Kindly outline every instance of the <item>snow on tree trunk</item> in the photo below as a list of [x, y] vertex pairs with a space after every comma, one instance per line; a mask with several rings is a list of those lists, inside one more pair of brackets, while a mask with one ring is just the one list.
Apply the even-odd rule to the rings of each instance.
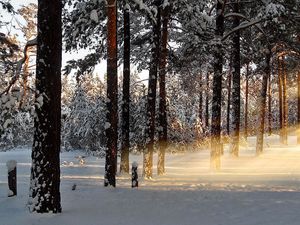
[[32, 153], [31, 182], [30, 180], [30, 196], [28, 205], [31, 212], [46, 213], [50, 212], [57, 213], [61, 212], [60, 181], [60, 152], [61, 110], [61, 70], [62, 48], [62, 26], [61, 22], [62, 4], [61, 0], [38, 0], [38, 30], [36, 66], [36, 99], [42, 99], [42, 105], [37, 104], [35, 108], [36, 114], [34, 124], [34, 137]]
[[123, 90], [122, 113], [122, 124], [121, 147], [121, 153], [120, 172], [129, 173], [129, 149], [130, 145], [129, 138], [129, 122], [130, 114], [129, 116], [130, 111], [129, 107], [130, 101], [130, 17], [128, 5], [126, 0], [123, 1], [124, 24], [124, 52], [123, 59], [124, 63], [123, 76]]
[[113, 0], [108, 0], [107, 3], [107, 32], [108, 30], [107, 39], [107, 121], [106, 132], [107, 144], [106, 148], [105, 169], [105, 173], [104, 186], [116, 186], [116, 180], [117, 158], [117, 146], [118, 132], [117, 128], [118, 120], [118, 90], [117, 57], [117, 1]]
[[151, 54], [149, 75], [148, 94], [147, 99], [146, 122], [146, 132], [145, 130], [146, 138], [146, 148], [144, 149], [143, 172], [143, 176], [146, 178], [152, 178], [153, 157], [154, 145], [155, 127], [156, 95], [157, 79], [158, 67], [159, 63], [160, 41], [160, 28], [161, 24], [160, 20], [160, 0], [153, 0], [153, 4], [157, 10], [156, 23], [152, 21], [153, 31], [153, 37], [152, 41]]
[[263, 152], [264, 138], [265, 120], [266, 108], [267, 88], [268, 83], [268, 79], [270, 75], [270, 68], [271, 50], [269, 49], [266, 50], [265, 63], [265, 65], [262, 83], [262, 87], [261, 92], [259, 110], [259, 116], [258, 121], [259, 119], [257, 137], [256, 150], [256, 154], [259, 155]]
[[[233, 126], [232, 141], [233, 141], [231, 150], [231, 154], [236, 157], [238, 157], [239, 153], [239, 148], [240, 126], [240, 65], [240, 32], [238, 29], [233, 35], [233, 72], [232, 76], [233, 90], [232, 98], [233, 108], [233, 122], [232, 120]], [[239, 17], [235, 16], [233, 20], [233, 25], [234, 27], [238, 27], [240, 25], [240, 21]], [[235, 13], [239, 13], [239, 5], [238, 1], [236, 1], [233, 6], [233, 10]]]
[[167, 123], [166, 100], [166, 68], [167, 52], [168, 34], [169, 12], [169, 6], [167, 6], [162, 10], [163, 16], [162, 27], [161, 50], [159, 69], [159, 146], [158, 157], [157, 172], [159, 176], [165, 173], [165, 151], [167, 147], [167, 129], [168, 125]]

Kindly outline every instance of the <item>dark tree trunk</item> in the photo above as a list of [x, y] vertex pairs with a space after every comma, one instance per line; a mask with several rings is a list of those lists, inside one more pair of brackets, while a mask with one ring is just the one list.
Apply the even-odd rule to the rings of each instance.
[[268, 83], [268, 134], [271, 135], [272, 133], [272, 102], [271, 87], [271, 76], [269, 76]]
[[38, 29], [36, 66], [36, 100], [43, 100], [42, 106], [36, 105], [36, 116], [34, 122], [34, 137], [32, 153], [32, 159], [29, 206], [30, 211], [35, 211], [39, 213], [46, 213], [50, 212], [57, 213], [61, 212], [60, 181], [60, 147], [61, 141], [60, 137], [61, 131], [61, 70], [62, 48], [62, 25], [61, 21], [62, 7], [62, 2], [59, 0], [38, 0]]
[[231, 91], [232, 75], [232, 60], [230, 60], [229, 70], [228, 77], [228, 88], [227, 105], [227, 133], [229, 137], [230, 134], [230, 117], [231, 95]]
[[283, 143], [283, 106], [282, 108], [283, 103], [282, 96], [283, 98], [282, 89], [282, 67], [281, 60], [278, 56], [277, 67], [278, 65], [278, 84], [279, 102], [279, 122], [280, 142]]
[[285, 64], [284, 57], [282, 59], [282, 88], [283, 100], [282, 98], [283, 104], [283, 140], [283, 144], [286, 145], [288, 144], [288, 137], [287, 133], [288, 121], [288, 111], [287, 94], [287, 72]]
[[256, 150], [256, 154], [259, 155], [263, 152], [264, 139], [265, 119], [266, 107], [267, 89], [268, 83], [268, 79], [270, 75], [270, 65], [271, 55], [271, 51], [272, 50], [268, 49], [266, 55], [265, 60], [265, 65], [263, 77], [261, 93], [260, 100], [259, 113], [259, 117], [258, 130], [257, 137]]
[[300, 71], [298, 71], [298, 122], [297, 137], [297, 143], [299, 146], [300, 142]]
[[129, 107], [130, 101], [130, 20], [129, 9], [125, 7], [127, 2], [128, 1], [124, 0], [124, 10], [123, 8], [124, 16], [124, 54], [123, 59], [124, 57], [123, 80], [123, 91], [122, 114], [122, 132], [121, 153], [120, 172], [129, 173], [129, 149], [130, 145], [129, 138], [129, 120], [130, 114], [129, 116], [130, 111]]
[[107, 141], [106, 152], [105, 171], [105, 175], [104, 186], [116, 186], [116, 180], [117, 150], [118, 128], [117, 130], [118, 118], [118, 90], [117, 59], [117, 8], [115, 0], [108, 0], [107, 15], [108, 16], [107, 25], [108, 34], [107, 39], [107, 100], [107, 124], [106, 135]]
[[205, 97], [206, 95], [205, 104], [205, 126], [207, 130], [209, 127], [209, 115], [210, 117], [209, 112], [209, 89], [210, 91], [209, 87], [210, 89], [209, 84], [209, 74], [207, 71], [206, 76], [206, 93]]
[[247, 63], [246, 68], [246, 77], [245, 98], [246, 98], [245, 101], [245, 138], [247, 141], [248, 133], [248, 109], [249, 93], [249, 63]]
[[[238, 29], [233, 35], [233, 92], [232, 96], [233, 108], [233, 119], [232, 123], [233, 123], [232, 145], [231, 154], [236, 157], [238, 157], [239, 153], [239, 148], [240, 126], [240, 32]], [[240, 23], [239, 17], [235, 16], [233, 20], [233, 25], [234, 27], [238, 27]], [[239, 1], [236, 1], [234, 5], [233, 5], [235, 13], [239, 13]]]
[[152, 22], [153, 30], [153, 38], [152, 42], [153, 42], [151, 50], [151, 55], [149, 75], [148, 93], [147, 100], [147, 111], [146, 138], [147, 142], [144, 154], [143, 167], [143, 174], [145, 178], [152, 178], [153, 156], [154, 147], [155, 125], [155, 113], [156, 109], [155, 105], [156, 101], [157, 76], [159, 63], [160, 41], [160, 26], [161, 26], [160, 0], [154, 0], [153, 2], [156, 8], [157, 8], [156, 23]]
[[212, 108], [211, 131], [211, 168], [218, 170], [220, 169], [220, 159], [222, 147], [221, 140], [221, 117], [222, 87], [222, 77], [223, 57], [223, 53], [221, 41], [224, 31], [224, 27], [223, 2], [217, 0], [216, 12], [217, 10], [216, 23], [216, 27], [215, 36], [218, 41], [215, 47], [214, 58], [214, 62], [213, 91]]
[[161, 50], [159, 70], [159, 144], [158, 161], [157, 170], [159, 176], [165, 173], [165, 153], [167, 146], [167, 120], [166, 97], [166, 68], [167, 52], [168, 34], [169, 12], [169, 5], [163, 9], [162, 14], [163, 21], [162, 22], [162, 31], [161, 46]]
[[203, 121], [203, 82], [202, 73], [200, 73], [199, 76], [199, 119], [202, 125]]

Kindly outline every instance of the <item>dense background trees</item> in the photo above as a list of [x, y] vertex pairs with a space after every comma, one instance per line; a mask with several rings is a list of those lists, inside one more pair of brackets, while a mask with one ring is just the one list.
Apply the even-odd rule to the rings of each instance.
[[[143, 171], [146, 178], [153, 177], [153, 153], [158, 153], [157, 175], [165, 173], [164, 156], [166, 151], [181, 151], [211, 148], [211, 168], [220, 169], [224, 143], [230, 145], [232, 156], [239, 157], [239, 147], [247, 137], [257, 135], [257, 155], [263, 152], [265, 132], [279, 134], [283, 144], [287, 144], [287, 134], [295, 134], [299, 118], [299, 77], [299, 1], [241, 1], [153, 0], [138, 1], [134, 0], [114, 1], [66, 0], [62, 4], [59, 0], [53, 6], [43, 5], [63, 9], [61, 25], [57, 19], [60, 15], [46, 19], [45, 31], [50, 33], [43, 42], [38, 38], [36, 74], [34, 70], [36, 25], [37, 14], [41, 19], [45, 11], [33, 4], [15, 10], [9, 3], [0, 1], [1, 6], [10, 16], [24, 18], [24, 25], [19, 27], [24, 39], [3, 30], [11, 23], [1, 18], [0, 49], [0, 110], [0, 148], [5, 149], [21, 145], [31, 145], [34, 136], [33, 160], [40, 160], [52, 140], [54, 154], [44, 156], [55, 164], [53, 173], [59, 174], [57, 164], [60, 141], [60, 121], [62, 125], [61, 145], [65, 150], [82, 149], [100, 156], [106, 156], [106, 184], [114, 186], [117, 169], [117, 156], [121, 157], [120, 172], [129, 173], [129, 152], [144, 153]], [[83, 52], [82, 57], [68, 59], [63, 69], [62, 94], [60, 102], [60, 53], [59, 39], [62, 28], [64, 50], [70, 53]], [[107, 69], [105, 74], [96, 67], [101, 61], [107, 61]], [[39, 45], [55, 49], [44, 53]], [[48, 139], [38, 139], [44, 133], [52, 137]], [[61, 209], [57, 204], [52, 210], [57, 212]], [[49, 32], [47, 26], [54, 23], [53, 28]], [[38, 26], [44, 27], [39, 18]], [[56, 116], [50, 117], [49, 110]], [[40, 129], [38, 124], [43, 121], [43, 125]], [[36, 174], [33, 166], [33, 179]], [[47, 147], [42, 148], [44, 140]]]

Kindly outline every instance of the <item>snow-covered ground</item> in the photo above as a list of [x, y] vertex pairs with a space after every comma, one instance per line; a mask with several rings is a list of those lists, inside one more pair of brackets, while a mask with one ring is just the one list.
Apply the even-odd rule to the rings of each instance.
[[[241, 154], [238, 159], [232, 158], [226, 152], [222, 159], [222, 170], [216, 173], [209, 170], [209, 151], [204, 151], [182, 154], [167, 155], [166, 166], [167, 174], [161, 177], [154, 176], [153, 180], [146, 180], [140, 179], [140, 187], [136, 189], [130, 189], [130, 177], [118, 176], [117, 188], [103, 188], [104, 160], [89, 156], [85, 160], [85, 164], [81, 165], [78, 158], [81, 152], [65, 152], [61, 154], [62, 170], [61, 190], [63, 213], [56, 215], [46, 215], [30, 214], [25, 206], [28, 196], [30, 164], [30, 151], [18, 149], [7, 152], [0, 152], [0, 225], [105, 225], [201, 225], [300, 225], [300, 148], [295, 145], [295, 137], [291, 137], [288, 148], [279, 145], [277, 136], [273, 136], [268, 139], [266, 152], [262, 155], [256, 158], [253, 145], [254, 139], [250, 138], [248, 147], [241, 147]], [[7, 198], [7, 173], [6, 164], [7, 160], [17, 160], [18, 180], [18, 197]], [[141, 161], [143, 156], [131, 156], [131, 161]], [[70, 190], [75, 182], [77, 186], [75, 191]]]

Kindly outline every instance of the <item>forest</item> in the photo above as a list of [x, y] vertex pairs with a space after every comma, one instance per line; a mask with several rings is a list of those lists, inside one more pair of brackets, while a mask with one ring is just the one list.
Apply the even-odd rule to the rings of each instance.
[[[66, 165], [73, 167], [64, 157], [74, 154], [86, 168], [94, 166], [91, 160], [101, 160], [100, 182], [106, 187], [124, 188], [134, 177], [131, 168], [138, 167], [140, 189], [162, 184], [165, 179], [176, 180], [188, 173], [187, 177], [193, 173], [189, 166], [203, 166], [196, 183], [207, 181], [214, 188], [216, 184], [210, 176], [219, 176], [229, 170], [228, 165], [242, 167], [242, 160], [252, 160], [264, 168], [274, 156], [284, 166], [276, 174], [293, 174], [294, 178], [278, 178], [278, 185], [286, 185], [294, 179], [295, 197], [299, 197], [300, 167], [284, 157], [289, 154], [289, 160], [300, 160], [300, 0], [73, 0], [27, 0], [23, 2], [16, 0], [0, 0], [0, 163], [1, 167], [0, 192], [7, 185], [5, 168], [6, 158], [14, 159], [14, 153], [22, 149], [30, 155], [27, 179], [22, 185], [30, 190], [22, 194], [27, 197], [27, 207], [31, 213], [62, 213], [61, 188], [65, 176], [73, 176], [64, 172]], [[230, 222], [221, 224], [262, 224], [267, 225], [276, 223], [256, 223], [254, 219], [251, 223]], [[268, 188], [276, 191], [279, 186], [269, 186], [274, 170], [270, 170]], [[135, 223], [108, 220], [105, 224], [131, 224]], [[295, 218], [278, 224], [290, 225], [297, 223]], [[0, 194], [0, 214], [6, 210]], [[176, 162], [183, 168], [176, 174]], [[159, 221], [152, 224], [179, 224]], [[72, 190], [81, 184], [77, 180], [73, 185]], [[201, 155], [202, 163], [193, 158]], [[5, 220], [4, 225], [16, 224]], [[207, 220], [204, 224], [218, 224]], [[193, 224], [187, 220], [180, 224]], [[224, 178], [217, 180], [224, 185]], [[24, 156], [22, 150], [17, 159]], [[118, 198], [109, 193], [110, 198]], [[295, 206], [300, 206], [299, 198]], [[145, 221], [139, 224], [150, 224]]]

